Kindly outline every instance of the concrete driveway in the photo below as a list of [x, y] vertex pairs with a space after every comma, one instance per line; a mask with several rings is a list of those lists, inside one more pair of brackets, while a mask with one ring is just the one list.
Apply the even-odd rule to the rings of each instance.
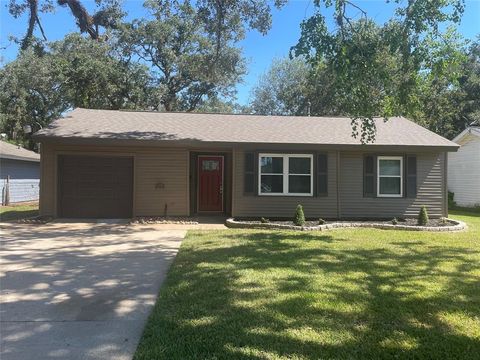
[[153, 226], [131, 226], [103, 223], [55, 223], [44, 225], [11, 225], [1, 229], [0, 299], [0, 356], [2, 360], [17, 359], [130, 359], [134, 353], [147, 318], [155, 302], [159, 288], [185, 234], [186, 230], [161, 230]]

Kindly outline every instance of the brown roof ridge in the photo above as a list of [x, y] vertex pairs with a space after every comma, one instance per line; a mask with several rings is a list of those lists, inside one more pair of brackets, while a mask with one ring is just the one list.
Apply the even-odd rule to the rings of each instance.
[[[163, 111], [143, 109], [94, 109], [79, 107], [75, 107], [69, 114], [75, 110], [98, 111], [104, 111], [113, 112], [115, 111], [127, 113], [140, 113], [163, 114], [177, 114], [200, 115], [213, 115], [226, 116], [224, 115], [233, 116], [244, 116], [267, 117], [295, 118], [324, 118], [353, 119], [354, 117], [347, 115], [299, 115], [267, 114], [245, 113], [216, 112], [206, 111]], [[387, 120], [395, 118], [402, 118], [411, 121], [407, 118], [403, 116], [399, 115], [400, 116], [391, 116], [386, 118]], [[379, 115], [372, 118], [377, 120], [384, 119], [385, 117]], [[357, 119], [361, 119], [363, 117], [357, 117]]]

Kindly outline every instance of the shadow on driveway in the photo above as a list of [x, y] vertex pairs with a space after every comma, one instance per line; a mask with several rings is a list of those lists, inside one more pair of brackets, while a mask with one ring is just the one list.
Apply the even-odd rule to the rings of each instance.
[[67, 223], [54, 223], [40, 226], [12, 224], [2, 229], [0, 279], [1, 359], [43, 359], [58, 358], [81, 359], [131, 359], [147, 318], [155, 301], [160, 286], [185, 234], [185, 230], [162, 230], [147, 226], [129, 226], [117, 224]]

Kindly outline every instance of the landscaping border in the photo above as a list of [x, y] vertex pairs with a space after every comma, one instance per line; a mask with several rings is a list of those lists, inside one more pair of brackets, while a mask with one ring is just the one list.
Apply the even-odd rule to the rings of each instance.
[[453, 225], [433, 227], [431, 226], [416, 226], [397, 224], [397, 225], [381, 223], [355, 222], [335, 222], [328, 224], [313, 226], [299, 226], [283, 224], [267, 223], [261, 223], [249, 221], [238, 221], [233, 218], [226, 219], [225, 225], [230, 228], [252, 229], [267, 229], [286, 230], [309, 231], [323, 231], [344, 228], [373, 228], [387, 230], [403, 230], [416, 231], [439, 232], [452, 232], [464, 230], [468, 227], [464, 222], [447, 218], [446, 220], [453, 223]]

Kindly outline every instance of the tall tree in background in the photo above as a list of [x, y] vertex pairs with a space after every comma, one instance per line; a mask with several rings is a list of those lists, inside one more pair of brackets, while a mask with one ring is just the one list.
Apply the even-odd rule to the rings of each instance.
[[[135, 20], [131, 23], [123, 25], [119, 34], [119, 43], [123, 48], [125, 56], [139, 58], [150, 67], [157, 89], [157, 99], [156, 108], [168, 111], [193, 111], [210, 97], [224, 97], [233, 95], [235, 86], [247, 69], [240, 50], [236, 45], [244, 36], [246, 29], [254, 29], [264, 33], [270, 28], [271, 22], [270, 7], [267, 0], [242, 0], [238, 1], [218, 0], [205, 0], [196, 2], [168, 0], [147, 0], [144, 5], [149, 11], [151, 16]], [[275, 5], [280, 6], [285, 2], [276, 0]]]
[[251, 108], [256, 114], [273, 115], [303, 115], [307, 113], [308, 109], [308, 88], [311, 68], [307, 63], [300, 58], [290, 60], [291, 59], [274, 59], [269, 69], [261, 77], [251, 92]]
[[284, 58], [282, 59], [274, 59], [270, 67], [260, 78], [258, 82], [251, 91], [250, 108], [253, 113], [268, 115], [314, 115], [318, 116], [335, 115], [342, 113], [335, 100], [335, 92], [333, 88], [334, 80], [333, 74], [322, 62], [313, 67], [302, 58]]
[[[463, 0], [407, 1], [405, 5], [396, 0], [399, 5], [396, 10], [395, 15], [388, 23], [380, 27], [368, 19], [368, 15], [356, 4], [347, 0], [315, 0], [316, 13], [301, 24], [301, 36], [298, 43], [291, 49], [294, 56], [303, 56], [313, 65], [324, 63], [329, 67], [335, 76], [335, 91], [343, 109], [352, 118], [353, 134], [360, 137], [363, 142], [373, 141], [375, 137], [375, 125], [373, 118], [377, 116], [408, 115], [419, 103], [417, 98], [420, 72], [426, 70], [425, 65], [430, 56], [428, 45], [425, 39], [429, 36], [435, 39], [443, 37], [438, 26], [446, 22], [459, 23], [464, 7]], [[334, 19], [337, 26], [333, 31], [328, 28], [325, 16], [321, 10], [322, 6], [334, 8]], [[358, 12], [360, 17], [356, 22], [353, 15]]]
[[124, 15], [121, 6], [120, 0], [95, 0], [96, 8], [95, 12], [90, 14], [85, 7], [82, 0], [9, 0], [8, 5], [9, 12], [14, 18], [18, 18], [24, 14], [28, 14], [28, 22], [26, 32], [22, 39], [18, 40], [23, 50], [35, 43], [35, 35], [34, 31], [38, 27], [42, 36], [43, 41], [47, 41], [48, 39], [41, 22], [41, 14], [55, 11], [56, 7], [66, 7], [70, 10], [81, 33], [87, 33], [90, 38], [97, 40], [102, 36], [101, 29], [115, 29]]
[[152, 90], [147, 67], [116, 58], [109, 44], [102, 42], [101, 43], [87, 39], [78, 34], [70, 34], [63, 40], [48, 45], [45, 53], [39, 54], [32, 49], [23, 50], [16, 60], [9, 63], [0, 70], [0, 131], [8, 134], [11, 139], [15, 134], [18, 140], [23, 138], [22, 125], [31, 125], [35, 131], [44, 126], [67, 110], [76, 107], [112, 109], [128, 108], [143, 109], [148, 106], [149, 95]]

